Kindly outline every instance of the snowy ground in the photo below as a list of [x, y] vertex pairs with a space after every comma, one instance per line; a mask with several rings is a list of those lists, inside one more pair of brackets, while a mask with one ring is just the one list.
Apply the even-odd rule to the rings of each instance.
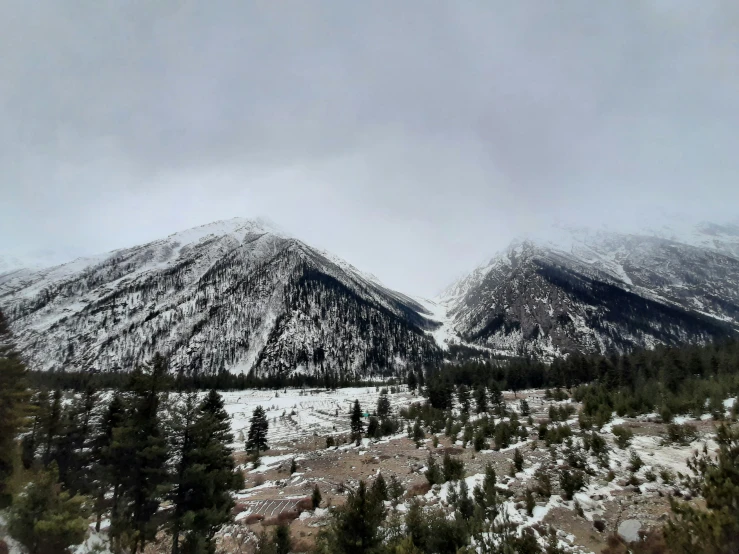
[[[375, 387], [354, 387], [328, 391], [324, 389], [282, 389], [278, 391], [262, 390], [250, 390], [220, 393], [224, 400], [226, 409], [231, 416], [235, 443], [243, 448], [243, 442], [247, 437], [252, 412], [258, 405], [265, 409], [269, 425], [268, 442], [271, 447], [279, 447], [312, 436], [323, 436], [347, 433], [349, 429], [349, 414], [355, 399], [359, 401], [363, 411], [370, 413], [375, 411], [380, 391]], [[406, 391], [389, 395], [392, 407], [396, 409], [419, 399]]]

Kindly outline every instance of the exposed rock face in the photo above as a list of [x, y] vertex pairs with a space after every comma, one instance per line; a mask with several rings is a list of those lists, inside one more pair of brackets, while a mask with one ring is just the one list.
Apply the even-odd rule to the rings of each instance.
[[13, 327], [19, 349], [35, 369], [129, 370], [159, 351], [168, 356], [173, 371], [210, 374], [223, 370], [264, 375], [303, 372], [349, 375], [390, 374], [402, 371], [406, 365], [439, 360], [439, 349], [425, 331], [433, 326], [416, 302], [387, 288], [343, 261], [319, 251], [260, 222], [236, 219], [184, 231], [155, 242], [35, 272], [19, 271], [0, 276], [0, 303]]
[[739, 258], [732, 256], [732, 243], [714, 243], [717, 248], [691, 245], [653, 236], [574, 231], [560, 244], [544, 240], [528, 240], [516, 242], [504, 252], [447, 289], [439, 300], [447, 307], [452, 327], [465, 342], [510, 354], [529, 354], [550, 357], [576, 351], [589, 353], [627, 350], [637, 347], [650, 347], [660, 343], [704, 342], [737, 332], [739, 317]]

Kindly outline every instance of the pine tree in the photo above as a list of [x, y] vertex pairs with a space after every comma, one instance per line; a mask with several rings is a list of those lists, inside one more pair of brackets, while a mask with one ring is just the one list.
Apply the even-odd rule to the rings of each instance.
[[389, 497], [387, 485], [382, 473], [379, 473], [372, 486], [370, 491], [377, 501], [383, 502], [389, 500]]
[[42, 430], [44, 438], [44, 442], [42, 459], [44, 466], [48, 466], [54, 457], [54, 448], [60, 439], [62, 430], [62, 418], [61, 400], [62, 394], [60, 389], [56, 389], [52, 395], [49, 406], [44, 409], [42, 423]]
[[26, 369], [14, 347], [10, 330], [4, 314], [0, 310], [0, 508], [9, 505], [11, 498], [11, 492], [9, 488], [9, 481], [14, 471], [14, 461], [17, 450], [16, 443], [17, 434], [23, 425], [28, 411], [28, 403], [30, 396], [25, 383]]
[[488, 409], [487, 394], [486, 390], [484, 385], [479, 385], [475, 392], [476, 410], [477, 414], [486, 413]]
[[[114, 442], [115, 436], [123, 426], [126, 418], [126, 407], [120, 395], [116, 393], [107, 405], [96, 430], [92, 448], [96, 524], [96, 531], [100, 530], [102, 517], [108, 507], [117, 505], [123, 478], [128, 468], [124, 466], [126, 459], [119, 444]], [[112, 492], [112, 498], [110, 502], [105, 499], [108, 492]]]
[[61, 490], [61, 486], [58, 482], [55, 463], [48, 471], [41, 471], [17, 498], [9, 514], [9, 534], [26, 547], [30, 554], [55, 554], [66, 552], [69, 547], [81, 543], [84, 539], [87, 527], [86, 497], [82, 496], [71, 497], [68, 492]]
[[135, 554], [140, 548], [143, 552], [146, 543], [155, 537], [161, 522], [154, 518], [165, 495], [168, 484], [167, 462], [171, 456], [160, 419], [160, 401], [166, 370], [166, 362], [161, 355], [155, 354], [151, 367], [144, 371], [136, 369], [131, 377], [132, 401], [124, 426], [116, 430], [114, 443], [121, 457], [117, 462], [123, 471], [119, 497], [111, 523], [111, 536], [123, 544]]
[[231, 520], [234, 502], [230, 492], [243, 487], [243, 475], [235, 470], [230, 445], [233, 439], [230, 430], [230, 418], [224, 407], [223, 400], [215, 390], [211, 390], [194, 411], [194, 402], [188, 394], [183, 405], [180, 429], [181, 454], [172, 494], [174, 507], [173, 526], [173, 554], [179, 551], [179, 534], [186, 533], [182, 549], [188, 553], [215, 553], [215, 535], [220, 528]]
[[21, 441], [21, 458], [23, 465], [26, 469], [29, 469], [35, 464], [38, 447], [42, 439], [42, 425], [44, 409], [47, 409], [49, 400], [47, 391], [41, 390], [32, 396], [30, 406], [30, 410], [33, 415], [29, 433], [24, 436]]
[[505, 405], [502, 393], [500, 389], [494, 382], [490, 388], [490, 402], [493, 407], [498, 414], [502, 417], [505, 415]]
[[317, 483], [314, 487], [311, 499], [312, 502], [312, 506], [314, 510], [319, 507], [322, 500], [322, 496], [318, 485]]
[[411, 370], [408, 372], [407, 383], [409, 391], [414, 392], [416, 391], [418, 384], [415, 371]]
[[468, 387], [465, 385], [461, 385], [458, 387], [457, 394], [461, 413], [468, 414], [470, 410], [470, 396]]
[[356, 442], [358, 445], [361, 440], [363, 429], [362, 413], [360, 403], [355, 398], [355, 402], [351, 413], [350, 422], [351, 434], [352, 440]]
[[425, 473], [425, 477], [430, 485], [440, 484], [444, 482], [444, 478], [435, 458], [429, 453], [427, 465], [427, 469]]
[[345, 504], [334, 512], [334, 520], [328, 529], [320, 537], [319, 549], [336, 554], [369, 554], [375, 552], [382, 542], [380, 527], [385, 517], [384, 505], [373, 495], [367, 489], [365, 481], [360, 481], [356, 491], [351, 491]]
[[521, 453], [517, 447], [514, 452], [513, 465], [514, 463], [515, 470], [519, 472], [523, 470], [524, 459]]
[[486, 518], [492, 521], [496, 518], [499, 511], [499, 502], [496, 489], [497, 479], [495, 471], [492, 465], [488, 463], [485, 469], [485, 477], [482, 486], [477, 485], [473, 491], [473, 495], [480, 511], [483, 516], [482, 520]]
[[253, 412], [247, 439], [246, 448], [247, 451], [254, 451], [258, 455], [260, 451], [268, 449], [267, 440], [268, 427], [269, 427], [265, 411], [261, 406], [257, 406]]
[[708, 453], [706, 446], [701, 454], [697, 454], [689, 460], [688, 464], [695, 477], [686, 483], [693, 492], [698, 493], [705, 499], [705, 509], [671, 500], [672, 511], [675, 517], [667, 525], [665, 534], [668, 544], [674, 552], [681, 554], [726, 554], [739, 552], [739, 429], [733, 429], [721, 424], [717, 431], [716, 441], [720, 447], [716, 459]]
[[93, 411], [98, 401], [98, 392], [88, 383], [82, 394], [74, 398], [69, 406], [64, 410], [62, 420], [62, 434], [57, 444], [54, 456], [59, 468], [60, 479], [72, 494], [79, 493], [89, 495], [93, 489], [91, 472], [93, 450], [92, 446], [93, 438]]
[[529, 416], [530, 414], [530, 408], [528, 403], [526, 399], [521, 399], [520, 402], [520, 407], [521, 415], [524, 416]]
[[275, 528], [272, 541], [274, 545], [275, 554], [289, 554], [292, 544], [289, 527], [286, 523], [281, 523]]
[[390, 413], [390, 401], [386, 390], [383, 390], [380, 395], [378, 399], [377, 410], [377, 416], [381, 418], [386, 418]]
[[425, 434], [421, 425], [420, 419], [416, 419], [412, 431], [412, 437], [415, 443], [417, 448], [420, 448], [424, 439], [425, 439]]

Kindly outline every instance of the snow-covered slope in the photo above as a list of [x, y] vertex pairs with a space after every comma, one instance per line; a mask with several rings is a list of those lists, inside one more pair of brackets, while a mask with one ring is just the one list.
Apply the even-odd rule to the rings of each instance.
[[639, 346], [652, 346], [658, 343], [701, 342], [736, 332], [739, 327], [739, 275], [739, 227], [703, 224], [686, 233], [629, 234], [569, 228], [556, 228], [547, 233], [516, 241], [505, 251], [446, 289], [436, 301], [447, 309], [450, 326], [461, 340], [505, 353], [555, 356], [571, 351], [598, 352], [627, 350]]
[[129, 370], [158, 351], [168, 355], [172, 370], [185, 373], [246, 372], [254, 371], [258, 375], [295, 372], [347, 374], [390, 374], [406, 366], [439, 359], [439, 350], [426, 331], [434, 327], [420, 304], [385, 287], [349, 264], [309, 246], [261, 220], [230, 219], [183, 231], [161, 240], [33, 272], [23, 271], [0, 276], [0, 305], [9, 317], [21, 351], [35, 369]]

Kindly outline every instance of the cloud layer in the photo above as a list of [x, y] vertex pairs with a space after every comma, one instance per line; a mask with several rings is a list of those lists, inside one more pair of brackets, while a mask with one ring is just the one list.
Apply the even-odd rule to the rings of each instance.
[[557, 220], [577, 224], [630, 224], [655, 209], [717, 220], [739, 215], [739, 5], [735, 2], [460, 2], [104, 2], [82, 3], [6, 1], [0, 4], [0, 253], [50, 249], [90, 253], [133, 244], [216, 219], [265, 215], [306, 241], [331, 250], [401, 290], [429, 295], [525, 230]]

